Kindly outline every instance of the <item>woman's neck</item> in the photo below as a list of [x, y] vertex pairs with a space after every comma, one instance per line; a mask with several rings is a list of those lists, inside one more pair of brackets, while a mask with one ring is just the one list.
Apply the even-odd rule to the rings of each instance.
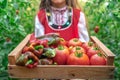
[[52, 6], [56, 8], [62, 8], [66, 6], [66, 3], [56, 4], [53, 3]]

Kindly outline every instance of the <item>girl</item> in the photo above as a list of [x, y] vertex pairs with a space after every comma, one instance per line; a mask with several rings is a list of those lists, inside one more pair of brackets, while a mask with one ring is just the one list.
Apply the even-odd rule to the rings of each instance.
[[59, 33], [61, 37], [65, 39], [65, 40], [69, 40], [73, 38], [78, 38], [83, 42], [87, 42], [89, 41], [89, 37], [86, 25], [84, 13], [81, 10], [77, 9], [78, 5], [77, 2], [78, 4], [77, 0], [41, 0], [40, 6], [39, 7], [40, 9], [35, 19], [35, 37], [37, 37], [41, 36], [45, 34], [54, 33], [52, 34], [57, 33]]

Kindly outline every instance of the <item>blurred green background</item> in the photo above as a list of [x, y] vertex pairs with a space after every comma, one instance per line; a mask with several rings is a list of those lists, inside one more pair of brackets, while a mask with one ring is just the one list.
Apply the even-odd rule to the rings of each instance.
[[[12, 80], [14, 79], [9, 78], [7, 70], [8, 60], [8, 54], [24, 39], [26, 35], [33, 32], [34, 30], [34, 19], [36, 14], [38, 10], [38, 5], [39, 7], [40, 0], [0, 0], [0, 80]], [[79, 0], [80, 5], [81, 5], [86, 16], [90, 33], [90, 35], [98, 37], [112, 52], [116, 55], [114, 63], [115, 67], [115, 73], [114, 71], [115, 76], [115, 80], [120, 80], [120, 53], [119, 55], [120, 49], [120, 9], [120, 0]], [[96, 25], [98, 28], [99, 26], [99, 31], [97, 32], [95, 32]]]

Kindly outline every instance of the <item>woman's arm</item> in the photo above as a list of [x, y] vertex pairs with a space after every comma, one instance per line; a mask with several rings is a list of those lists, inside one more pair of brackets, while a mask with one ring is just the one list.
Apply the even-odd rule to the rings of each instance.
[[85, 16], [83, 12], [80, 12], [80, 16], [78, 26], [78, 33], [80, 37], [80, 40], [83, 42], [88, 42], [89, 40], [89, 36], [88, 31], [86, 25]]
[[37, 15], [35, 18], [35, 36], [36, 38], [40, 36], [44, 35], [44, 28], [41, 22], [39, 20]]

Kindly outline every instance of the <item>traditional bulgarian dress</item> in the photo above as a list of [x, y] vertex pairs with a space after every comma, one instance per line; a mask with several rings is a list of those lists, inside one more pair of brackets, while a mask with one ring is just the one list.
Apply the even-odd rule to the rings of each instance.
[[43, 9], [39, 10], [39, 11], [35, 19], [35, 37], [38, 37], [48, 33], [59, 33], [61, 37], [65, 39], [65, 40], [69, 40], [73, 38], [78, 38], [83, 42], [87, 42], [89, 41], [89, 37], [88, 32], [86, 26], [85, 18], [84, 13], [77, 9], [65, 6], [66, 7], [60, 8], [51, 7], [51, 10], [50, 11], [45, 9]]

